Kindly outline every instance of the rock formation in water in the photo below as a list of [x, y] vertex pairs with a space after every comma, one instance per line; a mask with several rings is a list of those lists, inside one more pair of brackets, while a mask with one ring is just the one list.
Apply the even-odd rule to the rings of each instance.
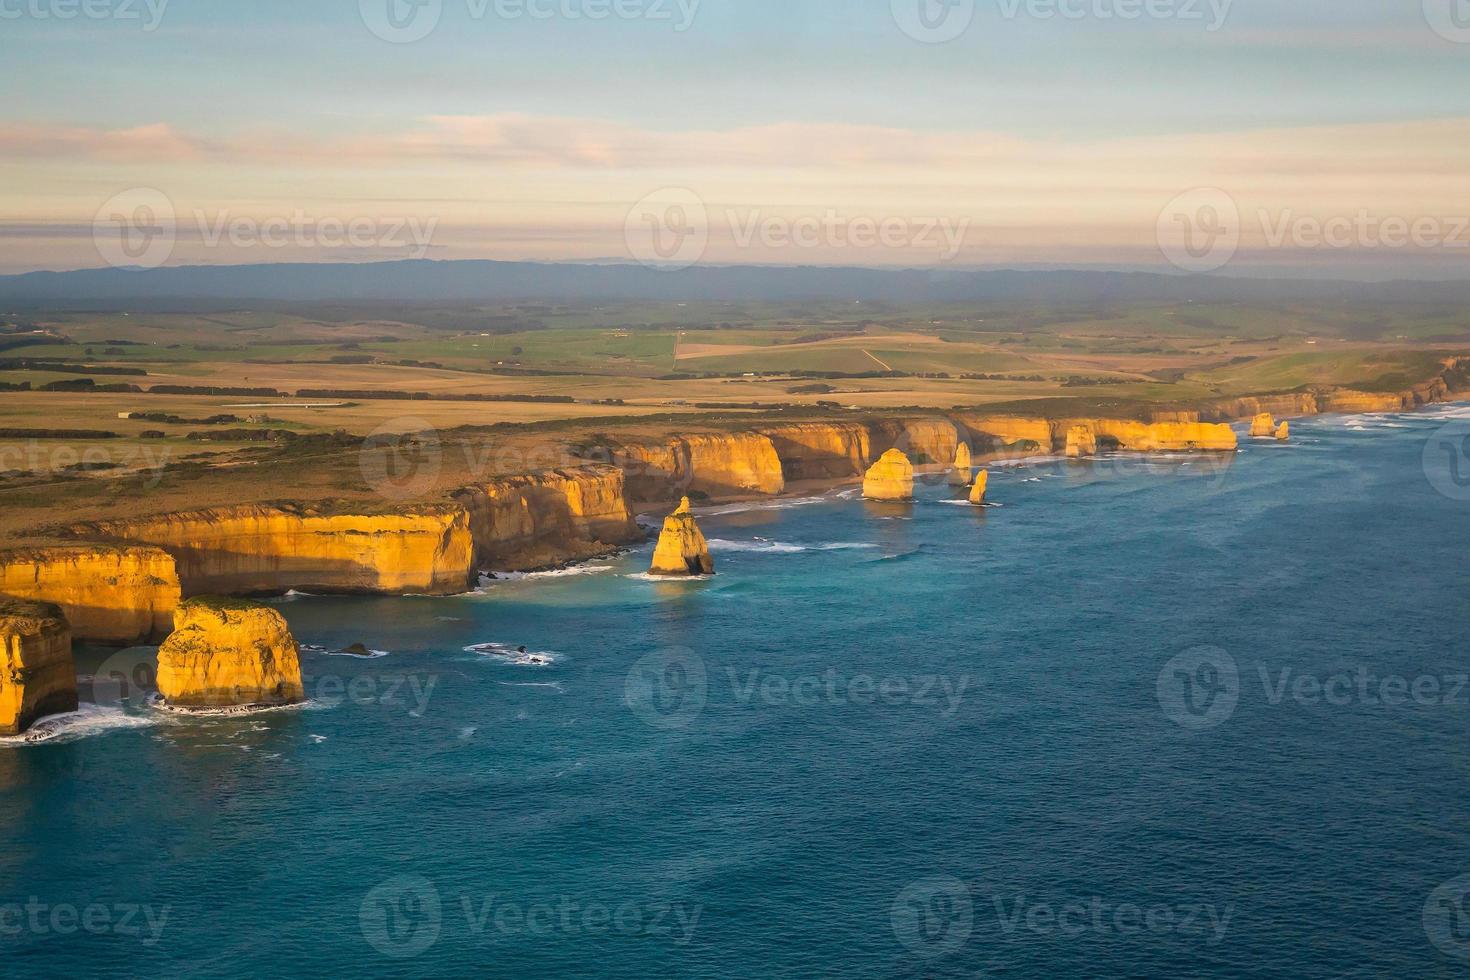
[[157, 681], [160, 694], [169, 706], [188, 709], [287, 705], [305, 701], [298, 646], [281, 614], [274, 609], [248, 600], [198, 596], [181, 604], [175, 612], [176, 628], [159, 650]]
[[1250, 432], [1250, 438], [1272, 438], [1276, 431], [1276, 425], [1273, 415], [1269, 413], [1263, 413], [1255, 416], [1253, 420]]
[[696, 523], [689, 498], [684, 497], [675, 512], [666, 519], [652, 561], [651, 574], [666, 576], [693, 576], [714, 574], [714, 563], [706, 540]]
[[960, 443], [956, 450], [955, 456], [948, 483], [952, 486], [966, 486], [970, 484], [973, 471], [973, 457], [968, 444]]
[[474, 542], [476, 568], [490, 570], [517, 570], [541, 568], [607, 553], [610, 549], [639, 540], [641, 535], [626, 499], [624, 472], [612, 466], [589, 466], [551, 471], [531, 476], [509, 477], [465, 488], [454, 496], [468, 510], [471, 535]]
[[72, 655], [70, 627], [61, 608], [53, 604], [0, 597], [0, 736], [20, 735], [39, 719], [76, 710], [78, 706], [76, 678]]
[[1068, 428], [1066, 451], [1067, 458], [1078, 458], [1095, 455], [1098, 451], [1097, 436], [1091, 427], [1083, 425], [1078, 425]]
[[172, 628], [174, 610], [180, 600], [180, 586], [174, 559], [161, 549], [149, 547], [114, 547], [99, 545], [49, 548], [0, 554], [0, 594], [53, 603], [61, 607], [75, 639], [120, 646], [159, 642]]
[[1290, 426], [1288, 422], [1283, 421], [1280, 425], [1275, 434], [1275, 438], [1279, 441], [1284, 442], [1289, 441], [1290, 437]]
[[77, 535], [98, 535], [115, 541], [155, 545], [174, 557], [184, 595], [219, 594], [245, 595], [278, 593], [293, 589], [317, 593], [445, 595], [463, 593], [471, 587], [474, 549], [466, 509], [448, 504], [427, 504], [382, 514], [338, 514], [307, 506], [253, 505], [75, 527]]
[[976, 476], [969, 498], [970, 502], [978, 506], [984, 504], [988, 486], [988, 480], [989, 472], [981, 470]]
[[864, 478], [863, 494], [866, 499], [884, 501], [912, 501], [914, 494], [914, 468], [907, 455], [897, 449], [890, 449], [868, 471]]

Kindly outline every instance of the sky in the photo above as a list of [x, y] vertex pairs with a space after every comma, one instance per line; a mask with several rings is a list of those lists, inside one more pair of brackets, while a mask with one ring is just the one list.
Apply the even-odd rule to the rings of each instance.
[[1470, 0], [622, 0], [0, 0], [0, 273], [123, 265], [376, 260], [395, 258], [639, 261], [675, 268], [698, 262], [930, 267], [1109, 267], [1204, 273], [1464, 278], [1470, 258]]

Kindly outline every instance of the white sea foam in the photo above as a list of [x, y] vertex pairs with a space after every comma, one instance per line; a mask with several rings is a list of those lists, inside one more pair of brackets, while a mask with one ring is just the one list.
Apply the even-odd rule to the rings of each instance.
[[766, 501], [749, 501], [705, 508], [696, 508], [696, 514], [700, 516], [721, 516], [761, 510], [782, 510], [830, 502], [830, 498], [826, 496], [791, 498], [782, 498]]
[[498, 581], [528, 581], [563, 578], [599, 574], [613, 570], [613, 565], [576, 565], [565, 568], [535, 572], [497, 572], [494, 579], [482, 578], [482, 583], [492, 585]]
[[552, 652], [520, 651], [517, 647], [495, 642], [488, 642], [464, 647], [464, 652], [486, 657], [513, 666], [532, 666], [541, 667], [553, 665], [560, 658]]
[[752, 552], [757, 553], [792, 554], [814, 551], [831, 551], [869, 549], [878, 547], [873, 544], [854, 542], [833, 542], [807, 545], [788, 543], [758, 538], [748, 541], [739, 541], [720, 539], [712, 539], [708, 542], [712, 551]]
[[122, 709], [84, 704], [75, 712], [52, 716], [39, 720], [26, 732], [18, 736], [0, 737], [0, 748], [20, 748], [44, 744], [62, 744], [115, 731], [151, 727], [158, 723], [158, 718], [125, 713]]
[[715, 576], [709, 575], [687, 576], [673, 576], [655, 575], [647, 572], [629, 574], [624, 577], [633, 580], [665, 584], [676, 584], [688, 582], [704, 582], [713, 580]]
[[[542, 688], [554, 690], [558, 693], [566, 693], [563, 685], [559, 682], [511, 682], [502, 681], [498, 682], [501, 686], [520, 688]], [[523, 711], [517, 715], [518, 720], [522, 720], [526, 717]]]

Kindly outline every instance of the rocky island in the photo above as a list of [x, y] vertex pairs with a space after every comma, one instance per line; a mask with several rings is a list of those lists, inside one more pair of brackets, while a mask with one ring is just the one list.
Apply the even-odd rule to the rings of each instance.
[[864, 479], [863, 495], [866, 499], [880, 501], [908, 501], [914, 498], [914, 467], [907, 455], [896, 447], [887, 451], [867, 472]]
[[714, 563], [706, 540], [695, 520], [690, 499], [685, 496], [676, 510], [666, 519], [653, 556], [650, 574], [670, 577], [710, 575], [714, 573]]
[[75, 711], [78, 706], [77, 685], [72, 655], [70, 626], [60, 608], [54, 604], [0, 598], [0, 735], [10, 736], [22, 734], [39, 719], [52, 715]]
[[275, 609], [247, 600], [200, 596], [182, 603], [175, 612], [175, 629], [159, 650], [157, 684], [166, 707], [188, 710], [282, 706], [305, 701], [298, 646], [282, 616]]

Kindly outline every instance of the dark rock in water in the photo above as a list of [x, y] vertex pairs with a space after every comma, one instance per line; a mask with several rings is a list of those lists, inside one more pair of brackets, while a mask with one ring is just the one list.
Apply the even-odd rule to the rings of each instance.
[[360, 643], [355, 643], [337, 652], [340, 654], [365, 658], [370, 659], [376, 656], [366, 646]]

